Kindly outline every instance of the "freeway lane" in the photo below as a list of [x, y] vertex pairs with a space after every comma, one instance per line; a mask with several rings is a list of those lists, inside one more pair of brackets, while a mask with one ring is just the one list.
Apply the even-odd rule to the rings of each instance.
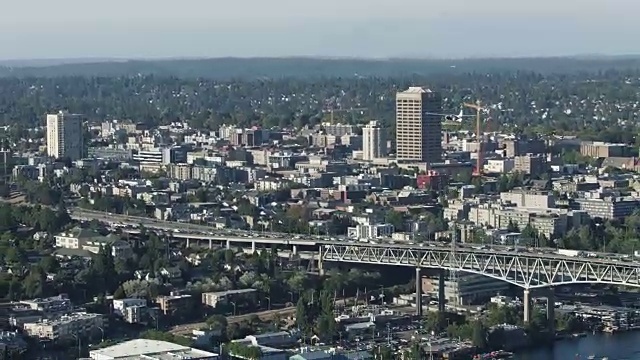
[[[571, 260], [579, 260], [575, 257], [558, 254], [554, 248], [537, 248], [529, 250], [522, 248], [513, 250], [510, 246], [494, 245], [486, 247], [470, 244], [457, 244], [453, 248], [451, 244], [438, 242], [427, 242], [419, 244], [407, 244], [360, 242], [345, 238], [331, 238], [307, 235], [296, 235], [272, 232], [257, 232], [242, 230], [220, 230], [204, 225], [166, 221], [149, 218], [107, 213], [76, 208], [71, 208], [69, 212], [71, 217], [76, 220], [97, 220], [113, 224], [123, 224], [135, 226], [143, 225], [148, 228], [158, 229], [172, 232], [172, 236], [177, 239], [210, 240], [227, 242], [292, 245], [322, 246], [339, 245], [348, 245], [354, 248], [379, 248], [392, 249], [454, 251], [461, 253], [478, 254], [484, 254], [491, 253], [496, 255], [513, 256], [517, 250], [517, 255], [524, 259]], [[589, 258], [578, 258], [583, 262], [587, 262], [595, 264], [640, 267], [640, 263], [627, 261], [617, 257], [612, 259], [611, 254], [596, 253], [597, 257]]]
[[[137, 226], [142, 225], [146, 227], [168, 230], [193, 231], [201, 232], [206, 235], [211, 232], [220, 231], [210, 226], [182, 222], [168, 221], [145, 217], [141, 217], [118, 214], [109, 213], [83, 209], [79, 208], [70, 208], [68, 210], [71, 218], [75, 220], [97, 220], [114, 224], [122, 223], [123, 224]], [[272, 232], [267, 233], [284, 237], [290, 237], [291, 234]], [[246, 233], [254, 233], [251, 231], [235, 229], [232, 232], [239, 234]]]

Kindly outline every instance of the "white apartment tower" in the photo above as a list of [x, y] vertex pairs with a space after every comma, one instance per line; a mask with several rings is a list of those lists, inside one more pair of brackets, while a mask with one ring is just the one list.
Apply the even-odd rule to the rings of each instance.
[[369, 124], [365, 125], [363, 129], [363, 160], [368, 161], [372, 161], [378, 158], [386, 157], [386, 135], [377, 121], [370, 121]]
[[47, 153], [49, 157], [58, 158], [67, 157], [73, 160], [81, 159], [83, 155], [83, 115], [71, 114], [65, 111], [60, 111], [58, 114], [47, 114]]
[[397, 152], [396, 156], [398, 160], [432, 163], [440, 162], [442, 158], [442, 149], [441, 140], [442, 132], [441, 123], [442, 101], [439, 93], [420, 87], [411, 87], [407, 90], [396, 94], [396, 140]]

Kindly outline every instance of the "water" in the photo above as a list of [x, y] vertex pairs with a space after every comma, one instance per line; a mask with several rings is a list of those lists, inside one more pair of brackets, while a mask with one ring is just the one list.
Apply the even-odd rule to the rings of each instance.
[[575, 339], [568, 339], [556, 342], [553, 347], [529, 350], [515, 355], [513, 360], [586, 360], [590, 355], [595, 355], [595, 359], [599, 360], [606, 356], [610, 360], [635, 360], [640, 359], [640, 331], [632, 332], [618, 333], [613, 335], [609, 334], [597, 334]]

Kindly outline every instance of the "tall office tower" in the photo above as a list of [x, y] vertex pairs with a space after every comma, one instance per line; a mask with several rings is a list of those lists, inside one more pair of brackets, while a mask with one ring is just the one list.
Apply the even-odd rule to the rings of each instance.
[[442, 158], [441, 134], [442, 132], [441, 121], [442, 102], [440, 94], [431, 90], [420, 87], [411, 87], [407, 90], [396, 94], [396, 135], [397, 159], [401, 160], [434, 163], [440, 162]]
[[81, 159], [83, 155], [83, 116], [78, 114], [72, 114], [61, 111], [57, 114], [47, 114], [47, 153], [49, 157], [58, 158], [67, 157], [73, 160]]
[[370, 121], [363, 129], [363, 135], [362, 139], [363, 147], [363, 160], [367, 161], [371, 161], [377, 158], [386, 157], [386, 134], [377, 121]]

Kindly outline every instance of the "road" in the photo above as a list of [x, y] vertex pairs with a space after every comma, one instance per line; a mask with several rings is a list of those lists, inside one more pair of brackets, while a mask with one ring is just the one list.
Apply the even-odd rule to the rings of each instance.
[[[269, 310], [234, 316], [228, 316], [227, 319], [228, 324], [249, 320], [252, 316], [257, 315], [262, 320], [269, 320], [273, 319], [275, 315], [285, 316], [295, 315], [296, 311], [296, 307], [294, 306], [279, 309]], [[177, 325], [170, 329], [170, 332], [176, 334], [184, 334], [189, 333], [193, 330], [201, 329], [207, 327], [206, 322], [198, 322], [189, 324]], [[352, 297], [348, 297], [344, 299], [336, 299], [335, 304], [337, 306], [344, 306], [352, 302], [356, 299]], [[362, 299], [358, 302], [362, 304]], [[390, 307], [395, 308], [392, 304]], [[371, 290], [376, 292], [377, 290]]]
[[[236, 323], [249, 320], [252, 316], [257, 315], [260, 319], [264, 321], [273, 319], [275, 315], [283, 316], [287, 316], [295, 314], [297, 308], [293, 307], [287, 307], [282, 309], [270, 310], [253, 313], [227, 317], [227, 321], [229, 324]], [[185, 335], [183, 334], [191, 333], [191, 331], [206, 328], [207, 325], [206, 322], [200, 322], [196, 323], [193, 323], [175, 326], [169, 330], [174, 334]]]

